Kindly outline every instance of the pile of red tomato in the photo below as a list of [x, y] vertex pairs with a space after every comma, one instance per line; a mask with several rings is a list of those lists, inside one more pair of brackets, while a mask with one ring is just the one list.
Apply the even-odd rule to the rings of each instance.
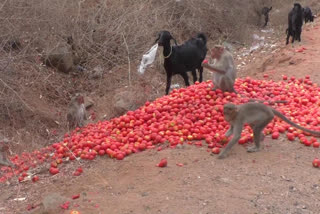
[[[12, 177], [14, 173], [20, 176], [19, 180], [23, 179], [29, 169], [47, 161], [51, 161], [50, 174], [59, 174], [59, 167], [66, 159], [73, 160], [78, 157], [87, 160], [92, 160], [99, 156], [107, 156], [121, 160], [130, 154], [140, 152], [144, 150], [156, 148], [160, 151], [164, 142], [169, 142], [169, 147], [174, 148], [179, 144], [186, 143], [209, 147], [213, 153], [219, 153], [219, 148], [223, 147], [229, 140], [224, 135], [229, 126], [223, 116], [223, 104], [230, 102], [237, 104], [246, 103], [249, 98], [272, 101], [279, 100], [288, 100], [286, 104], [270, 104], [290, 119], [304, 127], [314, 130], [320, 131], [320, 113], [319, 109], [320, 103], [320, 91], [316, 84], [313, 84], [308, 76], [302, 79], [290, 78], [283, 76], [283, 81], [277, 82], [270, 80], [256, 80], [248, 77], [244, 79], [237, 79], [235, 87], [239, 94], [217, 91], [212, 91], [213, 83], [209, 81], [195, 84], [187, 88], [175, 89], [167, 96], [159, 98], [152, 102], [147, 102], [137, 110], [128, 112], [124, 115], [109, 121], [101, 121], [95, 124], [90, 124], [82, 128], [77, 128], [70, 134], [66, 134], [62, 141], [30, 154], [24, 153], [11, 159], [18, 167], [13, 173], [10, 168], [2, 167], [0, 182]], [[264, 133], [277, 140], [281, 133], [286, 133], [287, 138], [291, 141], [297, 139], [306, 146], [320, 147], [317, 139], [292, 127], [277, 118], [265, 128]], [[243, 144], [253, 140], [252, 130], [247, 125], [238, 144]]]

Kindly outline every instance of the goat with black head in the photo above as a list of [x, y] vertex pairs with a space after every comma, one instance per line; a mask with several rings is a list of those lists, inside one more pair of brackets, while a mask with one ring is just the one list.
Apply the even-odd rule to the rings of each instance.
[[306, 24], [308, 22], [313, 22], [314, 20], [314, 15], [313, 15], [311, 10], [310, 7], [307, 7], [303, 8], [303, 16]]
[[[203, 68], [201, 64], [204, 59], [205, 59], [207, 51], [206, 42], [207, 44], [207, 38], [203, 33], [199, 33], [196, 38], [192, 38], [187, 41], [181, 45], [177, 45], [176, 41], [168, 31], [161, 31], [158, 36], [155, 42], [160, 46], [163, 46], [164, 66], [167, 75], [166, 94], [168, 94], [170, 88], [172, 76], [176, 74], [180, 74], [183, 78], [186, 86], [190, 86], [187, 72], [192, 71], [193, 81], [196, 82], [197, 80], [196, 68], [199, 72], [199, 82], [202, 82], [202, 78]], [[170, 42], [172, 39], [175, 43], [175, 46], [172, 46]]]
[[295, 3], [293, 9], [289, 12], [288, 17], [288, 27], [286, 31], [287, 35], [286, 42], [287, 45], [289, 43], [289, 39], [291, 35], [292, 37], [292, 43], [294, 43], [294, 40], [298, 40], [300, 43], [301, 39], [301, 35], [303, 22], [303, 10], [300, 4], [299, 3]]

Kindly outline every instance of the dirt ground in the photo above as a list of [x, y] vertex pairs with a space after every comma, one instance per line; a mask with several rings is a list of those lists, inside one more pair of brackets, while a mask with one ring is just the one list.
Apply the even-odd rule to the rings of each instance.
[[[93, 161], [83, 161], [66, 164], [58, 175], [49, 176], [48, 172], [39, 175], [40, 179], [37, 183], [28, 182], [17, 184], [12, 183], [1, 187], [0, 204], [0, 213], [6, 214], [17, 213], [42, 213], [40, 205], [30, 212], [26, 212], [28, 205], [37, 206], [48, 195], [58, 193], [65, 197], [71, 202], [69, 210], [65, 211], [59, 207], [51, 213], [66, 214], [73, 210], [88, 214], [106, 213], [119, 214], [136, 214], [140, 213], [161, 214], [217, 214], [224, 213], [229, 214], [273, 213], [308, 214], [320, 212], [320, 170], [312, 167], [311, 162], [316, 157], [320, 157], [319, 149], [306, 147], [297, 141], [291, 142], [287, 141], [284, 135], [278, 140], [272, 140], [268, 136], [264, 142], [264, 149], [258, 153], [248, 154], [243, 146], [238, 145], [234, 147], [229, 157], [223, 160], [219, 160], [204, 147], [186, 145], [176, 149], [166, 149], [162, 151], [151, 150], [129, 156], [122, 161], [118, 161], [108, 158], [98, 158]], [[269, 74], [269, 78], [275, 80], [281, 80], [283, 74], [290, 76], [301, 77], [309, 74], [315, 83], [320, 83], [317, 72], [320, 64], [320, 34], [319, 23], [305, 25], [302, 35], [302, 42], [284, 46], [285, 34], [274, 50], [267, 51], [259, 50], [246, 58], [251, 61], [239, 70], [238, 77], [250, 76], [262, 79], [264, 74]], [[72, 176], [72, 172], [80, 165], [84, 168], [84, 173], [78, 177]], [[155, 166], [163, 158], [167, 158], [169, 167], [159, 168]], [[70, 199], [74, 194], [80, 194], [80, 198], [75, 200]], [[307, 48], [302, 52], [295, 52], [302, 47]], [[271, 33], [267, 37], [274, 39], [275, 35]], [[242, 61], [237, 59], [238, 65]]]

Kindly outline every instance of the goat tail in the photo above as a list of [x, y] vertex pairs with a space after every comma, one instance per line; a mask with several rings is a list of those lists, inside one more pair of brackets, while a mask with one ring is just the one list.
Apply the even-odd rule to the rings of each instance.
[[197, 38], [199, 38], [203, 40], [205, 46], [207, 42], [207, 38], [204, 33], [199, 33], [197, 36]]

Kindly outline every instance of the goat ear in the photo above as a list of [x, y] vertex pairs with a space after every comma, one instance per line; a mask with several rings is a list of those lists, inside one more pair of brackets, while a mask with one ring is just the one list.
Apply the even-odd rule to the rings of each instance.
[[159, 32], [158, 37], [155, 41], [154, 43], [157, 43], [159, 41], [160, 37], [160, 33]]

